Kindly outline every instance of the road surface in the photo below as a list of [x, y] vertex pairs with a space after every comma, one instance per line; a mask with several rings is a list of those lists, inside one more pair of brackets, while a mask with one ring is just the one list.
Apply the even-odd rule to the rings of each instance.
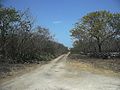
[[67, 69], [68, 65], [66, 65], [66, 59], [68, 55], [69, 54], [64, 54], [52, 61], [48, 64], [41, 66], [43, 67], [38, 68], [35, 70], [31, 72], [15, 78], [9, 81], [7, 81], [0, 85], [0, 90], [120, 90], [120, 78], [107, 76], [96, 74], [90, 73], [92, 72], [82, 71], [74, 72], [71, 66], [71, 70], [69, 70]]

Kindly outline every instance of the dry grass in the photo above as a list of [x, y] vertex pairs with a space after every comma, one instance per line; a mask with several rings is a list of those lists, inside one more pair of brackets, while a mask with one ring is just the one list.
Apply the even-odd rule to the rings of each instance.
[[34, 70], [39, 67], [43, 64], [45, 64], [45, 62], [41, 62], [40, 64], [0, 64], [0, 83], [4, 82], [5, 81], [13, 78], [17, 76], [19, 76]]
[[[67, 63], [68, 66], [71, 67], [72, 67], [72, 69], [79, 71], [86, 71], [97, 74], [105, 75], [109, 76], [107, 75], [112, 76], [116, 76], [120, 77], [120, 72], [115, 73], [114, 71], [107, 69], [96, 67], [92, 64], [91, 63], [87, 63], [74, 60], [69, 60]], [[71, 69], [71, 68], [70, 67], [70, 69]]]
[[71, 61], [76, 61], [82, 63], [90, 64], [96, 68], [100, 68], [108, 70], [112, 70], [114, 72], [119, 73], [120, 71], [120, 58], [116, 58], [104, 59], [96, 58], [92, 58], [78, 54], [71, 54], [70, 56], [69, 54], [68, 60]]

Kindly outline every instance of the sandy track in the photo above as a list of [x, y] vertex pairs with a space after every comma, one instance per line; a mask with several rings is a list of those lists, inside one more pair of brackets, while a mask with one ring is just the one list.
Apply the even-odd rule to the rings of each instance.
[[[68, 65], [66, 65], [66, 59], [68, 55], [69, 54], [64, 54], [66, 55], [62, 55], [54, 60], [52, 62], [41, 67], [36, 69], [36, 70], [26, 74], [19, 77], [17, 77], [0, 85], [0, 90], [120, 90], [120, 78], [114, 77], [110, 77], [102, 75], [94, 74], [90, 72], [84, 71], [78, 71], [76, 72], [71, 69], [72, 70], [67, 69]], [[70, 68], [72, 68], [71, 66]]]

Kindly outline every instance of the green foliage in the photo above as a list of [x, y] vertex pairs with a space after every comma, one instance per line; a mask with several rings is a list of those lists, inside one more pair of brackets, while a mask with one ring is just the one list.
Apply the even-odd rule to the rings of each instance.
[[40, 26], [33, 28], [33, 23], [30, 17], [27, 12], [21, 12], [14, 10], [16, 9], [8, 8], [0, 8], [0, 43], [0, 59], [4, 62], [19, 63], [23, 63], [27, 62], [28, 63], [32, 63], [42, 61], [48, 61], [55, 57], [64, 53], [67, 51], [67, 48], [63, 45], [57, 42], [55, 42], [53, 38], [48, 29], [44, 28]]
[[118, 13], [113, 13], [115, 14], [105, 11], [98, 11], [90, 13], [89, 13], [85, 16], [78, 22], [76, 23], [74, 28], [71, 31], [71, 33], [74, 40], [75, 38], [74, 47], [78, 49], [82, 48], [81, 49], [80, 51], [84, 52], [88, 51], [86, 52], [91, 52], [92, 50], [92, 52], [96, 51], [101, 52], [103, 48], [101, 47], [103, 47], [103, 43], [108, 42], [106, 41], [113, 39], [111, 40], [115, 39], [114, 40], [120, 36], [120, 14]]

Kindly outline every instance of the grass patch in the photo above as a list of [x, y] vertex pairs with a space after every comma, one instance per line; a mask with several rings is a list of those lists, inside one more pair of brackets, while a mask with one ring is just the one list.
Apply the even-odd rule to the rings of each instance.
[[45, 62], [41, 61], [43, 62], [41, 62], [38, 64], [6, 64], [8, 63], [4, 64], [6, 63], [0, 64], [0, 83], [1, 83], [7, 80], [8, 79], [14, 78], [15, 77], [29, 72], [34, 70], [44, 64], [48, 62], [43, 61]]
[[80, 58], [82, 59], [78, 58], [77, 59], [75, 58], [76, 59], [69, 57], [71, 56], [69, 56], [67, 61], [71, 68], [72, 67], [75, 69], [73, 70], [78, 70], [89, 71], [93, 73], [103, 74], [108, 75], [115, 75], [120, 76], [120, 59], [102, 59], [88, 58]]

